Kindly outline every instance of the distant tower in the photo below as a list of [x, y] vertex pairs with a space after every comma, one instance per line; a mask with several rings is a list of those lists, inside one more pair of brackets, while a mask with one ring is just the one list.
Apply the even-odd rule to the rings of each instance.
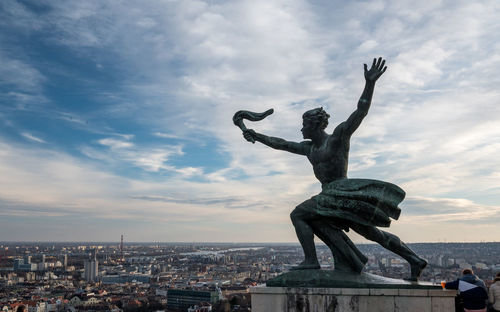
[[41, 267], [38, 269], [41, 270], [39, 269], [43, 270], [41, 271], [46, 270], [47, 266], [46, 261], [46, 255], [44, 254], [42, 254], [42, 260]]
[[121, 236], [120, 249], [121, 258], [123, 261], [123, 233]]
[[88, 282], [95, 282], [97, 281], [98, 273], [98, 262], [96, 257], [97, 253], [97, 250], [95, 250], [93, 259], [86, 260], [84, 263], [84, 270], [85, 280]]
[[66, 253], [64, 256], [64, 262], [63, 260], [64, 264], [63, 262], [64, 266], [65, 270], [67, 267], [68, 256]]

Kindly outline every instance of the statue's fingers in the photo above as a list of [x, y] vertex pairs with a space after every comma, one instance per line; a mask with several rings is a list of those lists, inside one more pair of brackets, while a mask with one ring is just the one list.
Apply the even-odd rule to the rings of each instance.
[[382, 59], [380, 56], [377, 61], [376, 66], [377, 69], [381, 67], [380, 66]]
[[385, 64], [385, 60], [382, 60], [382, 61], [379, 67], [377, 68], [382, 69], [383, 68]]
[[387, 67], [386, 65], [382, 70], [381, 73], [382, 74], [386, 71]]
[[364, 64], [364, 70], [365, 72], [368, 71], [367, 66], [367, 64]]
[[373, 62], [371, 67], [374, 68], [376, 63], [376, 57], [375, 59], [374, 57]]
[[253, 143], [255, 142], [254, 138], [250, 133], [246, 133], [244, 136], [246, 140]]

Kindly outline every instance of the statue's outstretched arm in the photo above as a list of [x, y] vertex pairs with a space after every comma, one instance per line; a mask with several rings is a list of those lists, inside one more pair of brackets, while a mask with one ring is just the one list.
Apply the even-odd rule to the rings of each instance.
[[248, 129], [243, 132], [244, 137], [247, 141], [252, 142], [252, 140], [260, 142], [270, 147], [275, 149], [282, 150], [297, 154], [303, 155], [307, 155], [310, 148], [310, 142], [306, 141], [300, 143], [296, 142], [287, 141], [283, 139], [275, 137], [267, 136], [263, 134], [258, 133], [251, 129]]
[[347, 120], [339, 125], [342, 129], [344, 133], [350, 136], [359, 126], [364, 118], [367, 114], [370, 107], [374, 90], [375, 83], [380, 76], [386, 71], [385, 61], [380, 56], [377, 61], [375, 58], [369, 71], [366, 66], [368, 65], [364, 64], [364, 74], [366, 82], [365, 87], [358, 103], [357, 110], [353, 112]]

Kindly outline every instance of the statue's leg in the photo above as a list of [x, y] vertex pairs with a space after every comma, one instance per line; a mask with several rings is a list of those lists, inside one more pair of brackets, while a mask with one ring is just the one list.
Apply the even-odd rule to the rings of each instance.
[[359, 234], [368, 239], [376, 242], [385, 248], [395, 253], [405, 259], [410, 264], [411, 272], [410, 280], [417, 280], [423, 270], [427, 264], [427, 261], [421, 258], [417, 255], [404, 243], [395, 235], [381, 230], [373, 226], [362, 225], [353, 223], [349, 226]]
[[294, 209], [290, 215], [293, 224], [299, 241], [304, 251], [305, 259], [299, 266], [292, 268], [297, 270], [304, 269], [319, 269], [320, 267], [317, 257], [314, 241], [314, 234], [312, 229], [308, 222], [314, 219], [314, 210], [316, 203], [310, 199], [302, 203]]
[[335, 270], [344, 271], [348, 271], [360, 273], [368, 259], [362, 254], [346, 234], [339, 228], [331, 225], [331, 220], [322, 218], [312, 221], [311, 224], [314, 232], [330, 249], [334, 258]]

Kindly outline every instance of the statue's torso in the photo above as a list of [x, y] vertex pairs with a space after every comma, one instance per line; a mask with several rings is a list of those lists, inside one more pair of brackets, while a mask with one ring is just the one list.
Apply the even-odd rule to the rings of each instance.
[[349, 146], [349, 138], [344, 137], [334, 132], [334, 133], [327, 138], [321, 146], [317, 147], [312, 145], [307, 156], [313, 167], [314, 173], [317, 179], [323, 184], [331, 182], [338, 179], [347, 177]]

